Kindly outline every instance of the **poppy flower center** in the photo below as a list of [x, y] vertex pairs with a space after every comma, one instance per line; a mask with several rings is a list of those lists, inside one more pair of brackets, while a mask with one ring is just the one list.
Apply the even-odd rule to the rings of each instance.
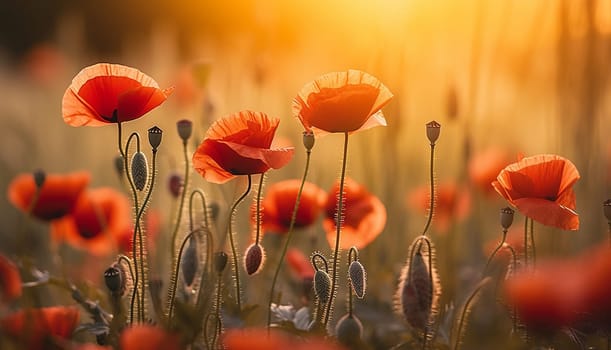
[[90, 239], [94, 238], [98, 236], [103, 232], [104, 228], [98, 215], [94, 211], [90, 211], [92, 212], [83, 213], [75, 218], [75, 222], [80, 236], [86, 239]]
[[116, 109], [114, 109], [111, 117], [107, 117], [103, 115], [101, 117], [105, 120], [109, 122], [114, 123], [118, 122], [118, 110]]

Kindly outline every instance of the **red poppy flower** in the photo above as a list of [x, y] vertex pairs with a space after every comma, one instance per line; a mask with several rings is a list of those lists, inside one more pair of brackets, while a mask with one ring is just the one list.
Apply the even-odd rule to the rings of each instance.
[[128, 328], [122, 332], [119, 343], [122, 350], [137, 350], [141, 349], [152, 350], [176, 350], [180, 349], [180, 343], [179, 338], [176, 334], [170, 333], [159, 327], [147, 325], [137, 325]]
[[74, 209], [71, 214], [59, 220], [52, 222], [51, 233], [53, 238], [60, 241], [65, 241], [71, 245], [87, 250], [91, 254], [99, 256], [109, 254], [115, 250], [125, 232], [132, 227], [131, 208], [130, 202], [125, 195], [111, 188], [100, 188], [83, 193], [79, 198]]
[[[54, 174], [47, 174], [43, 184], [37, 197], [36, 198], [37, 188], [32, 173], [18, 175], [10, 184], [8, 188], [8, 197], [10, 202], [16, 207], [26, 213], [30, 213], [38, 219], [47, 221], [57, 219], [62, 217], [72, 210], [78, 197], [90, 181], [90, 175], [86, 172], [77, 172], [64, 175]], [[35, 204], [31, 202], [35, 200]]]
[[494, 187], [490, 184], [494, 181], [501, 170], [510, 163], [508, 154], [502, 150], [497, 148], [491, 148], [473, 155], [469, 161], [468, 166], [468, 170], [470, 181], [483, 193], [487, 195], [494, 193]]
[[63, 96], [62, 111], [64, 121], [71, 126], [100, 126], [112, 123], [125, 122], [139, 118], [165, 101], [172, 92], [172, 88], [160, 89], [158, 85], [154, 80], [137, 69], [117, 64], [100, 63], [85, 68], [77, 74]]
[[499, 174], [496, 181], [492, 183], [496, 191], [500, 194], [524, 215], [545, 225], [567, 230], [577, 230], [579, 226], [579, 218], [575, 210], [575, 195], [571, 186], [580, 178], [577, 168], [568, 160], [560, 156], [547, 154], [525, 158], [504, 168]]
[[[353, 246], [361, 249], [369, 244], [381, 233], [385, 226], [387, 215], [385, 207], [379, 199], [367, 191], [367, 189], [350, 178], [346, 177], [344, 187], [344, 216], [340, 246], [341, 249], [348, 249]], [[323, 222], [323, 226], [327, 234], [327, 239], [331, 247], [335, 247], [336, 231], [336, 223], [337, 201], [339, 189], [339, 180], [328, 193], [326, 207], [326, 217]]]
[[[298, 192], [301, 184], [301, 180], [292, 179], [275, 183], [269, 187], [267, 193], [261, 203], [262, 227], [264, 232], [281, 233], [286, 233], [288, 232], [293, 211]], [[305, 181], [302, 192], [294, 226], [296, 228], [300, 228], [308, 226], [314, 223], [326, 202], [326, 192], [314, 184]], [[253, 225], [256, 218], [256, 201], [251, 207], [251, 216]]]
[[222, 341], [225, 349], [230, 350], [250, 350], [289, 349], [290, 345], [288, 336], [273, 330], [269, 332], [263, 328], [246, 328], [244, 329], [229, 329], [223, 334]]
[[585, 253], [582, 256], [582, 268], [575, 272], [584, 276], [584, 281], [583, 285], [585, 290], [583, 298], [584, 306], [584, 311], [582, 314], [585, 318], [586, 323], [593, 325], [599, 330], [605, 332], [611, 331], [611, 298], [608, 297], [611, 295], [611, 251], [606, 241], [603, 245]]
[[0, 256], [0, 301], [4, 302], [8, 302], [17, 298], [21, 296], [22, 290], [22, 283], [18, 268], [12, 261], [1, 255]]
[[294, 148], [284, 148], [272, 149], [271, 144], [279, 123], [279, 119], [271, 118], [262, 112], [242, 111], [223, 118], [215, 122], [208, 130], [204, 140], [193, 155], [193, 167], [208, 181], [215, 183], [224, 183], [239, 175], [261, 174], [272, 168], [277, 169], [282, 167], [288, 163], [294, 154]]
[[312, 280], [314, 276], [315, 272], [313, 267], [310, 262], [303, 253], [299, 250], [294, 248], [290, 248], [287, 252], [286, 257], [286, 261], [292, 272], [301, 280]]
[[[453, 221], [459, 221], [467, 217], [471, 208], [471, 194], [465, 189], [460, 187], [453, 182], [445, 182], [436, 186], [436, 193], [433, 223], [439, 233], [446, 233]], [[424, 213], [428, 213], [430, 205], [430, 185], [424, 185], [411, 192], [408, 196], [408, 205]]]
[[0, 329], [6, 334], [12, 337], [25, 349], [44, 349], [51, 348], [50, 345], [55, 343], [53, 339], [68, 339], [78, 324], [79, 320], [79, 309], [74, 307], [55, 306], [36, 309], [21, 310], [17, 312], [0, 319]]
[[318, 133], [325, 132], [353, 132], [387, 124], [381, 110], [390, 100], [393, 96], [389, 89], [376, 78], [364, 72], [356, 70], [349, 70], [345, 72], [335, 72], [324, 75], [305, 85], [293, 101], [293, 114], [298, 117], [307, 130], [312, 130]]
[[548, 332], [560, 330], [564, 327], [570, 327], [577, 319], [581, 310], [582, 285], [583, 281], [575, 266], [568, 263], [558, 261], [554, 262], [540, 263], [536, 271], [521, 271], [507, 280], [505, 286], [505, 292], [508, 303], [514, 307], [521, 322], [525, 324], [531, 331]]

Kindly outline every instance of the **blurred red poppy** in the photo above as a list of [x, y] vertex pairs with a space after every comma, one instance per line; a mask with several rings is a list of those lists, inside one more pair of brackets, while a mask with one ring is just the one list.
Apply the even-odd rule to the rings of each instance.
[[193, 168], [209, 182], [218, 183], [224, 183], [239, 175], [261, 174], [272, 168], [277, 169], [282, 167], [290, 161], [294, 152], [294, 148], [271, 148], [272, 141], [279, 123], [279, 119], [271, 118], [262, 112], [242, 111], [217, 120], [208, 130], [205, 138], [193, 155]]
[[491, 183], [494, 181], [501, 170], [510, 163], [510, 160], [508, 154], [499, 148], [490, 148], [479, 153], [474, 154], [469, 161], [468, 166], [468, 171], [470, 180], [483, 194], [490, 195], [494, 193], [494, 188]]
[[60, 218], [67, 214], [71, 211], [75, 204], [78, 197], [88, 184], [90, 180], [90, 174], [87, 172], [76, 172], [63, 175], [57, 174], [47, 174], [38, 196], [36, 194], [38, 189], [34, 179], [33, 174], [29, 173], [19, 175], [13, 179], [8, 188], [8, 197], [10, 202], [16, 207], [26, 213], [30, 213], [35, 217], [41, 220], [48, 221]]
[[[265, 233], [287, 233], [289, 228], [297, 195], [301, 184], [301, 180], [294, 179], [277, 182], [271, 185], [261, 203], [262, 227]], [[313, 224], [316, 220], [326, 202], [326, 192], [314, 184], [305, 181], [302, 192], [294, 226], [296, 228], [301, 228]], [[256, 218], [256, 201], [251, 207], [251, 220], [253, 224]]]
[[131, 206], [127, 196], [111, 188], [98, 188], [84, 193], [80, 196], [73, 211], [64, 218], [52, 222], [51, 229], [51, 235], [55, 240], [64, 241], [73, 246], [83, 249], [96, 256], [106, 255], [115, 251], [126, 230], [131, 230], [132, 225]]
[[492, 183], [496, 191], [514, 206], [524, 215], [547, 226], [551, 226], [566, 230], [577, 230], [579, 226], [579, 218], [575, 210], [575, 195], [571, 186], [580, 178], [577, 168], [568, 160], [556, 155], [545, 154], [525, 158], [504, 168], [499, 174], [496, 181]]
[[154, 80], [137, 69], [117, 64], [100, 63], [84, 68], [74, 77], [71, 84], [67, 89], [62, 99], [62, 112], [64, 121], [71, 126], [99, 126], [133, 120], [142, 116], [163, 103], [172, 92], [172, 88], [160, 89], [158, 85]]
[[56, 343], [56, 339], [69, 339], [79, 322], [79, 309], [75, 307], [54, 306], [36, 309], [31, 309], [21, 310], [0, 319], [0, 330], [11, 337], [24, 349], [42, 349], [55, 348], [51, 345]]
[[290, 269], [300, 280], [313, 279], [315, 273], [314, 269], [309, 260], [300, 250], [294, 248], [290, 248], [287, 252], [286, 257], [286, 261]]
[[264, 328], [247, 328], [245, 329], [230, 329], [225, 332], [222, 339], [224, 348], [228, 350], [304, 350], [314, 349], [321, 350], [340, 350], [345, 349], [340, 346], [328, 340], [317, 338], [299, 338], [291, 336], [287, 333], [281, 333], [273, 330], [270, 332]]
[[54, 82], [64, 73], [66, 66], [66, 58], [59, 48], [50, 43], [42, 43], [34, 46], [30, 49], [24, 58], [23, 67], [26, 74], [34, 81], [41, 84], [49, 84]]
[[356, 70], [350, 70], [343, 72], [334, 72], [323, 75], [304, 86], [293, 101], [293, 114], [300, 119], [306, 130], [312, 130], [317, 133], [326, 132], [353, 132], [379, 126], [386, 126], [386, 121], [381, 110], [390, 100], [393, 96], [389, 89], [376, 78], [364, 72]]
[[[387, 217], [386, 209], [380, 200], [376, 197], [368, 192], [367, 189], [350, 178], [346, 177], [344, 188], [344, 212], [340, 245], [340, 249], [348, 249], [353, 246], [362, 249], [373, 241], [383, 230], [385, 226]], [[327, 202], [325, 208], [326, 212], [326, 216], [323, 222], [323, 227], [327, 234], [327, 239], [331, 247], [335, 247], [336, 231], [336, 223], [337, 201], [339, 189], [339, 181], [337, 181], [329, 192], [327, 198]]]
[[[469, 192], [452, 181], [441, 183], [436, 187], [436, 192], [433, 223], [437, 231], [441, 233], [447, 232], [453, 222], [457, 222], [467, 217], [471, 209], [471, 196]], [[430, 206], [430, 185], [424, 185], [410, 192], [408, 196], [408, 206], [427, 214]]]
[[575, 272], [584, 276], [585, 281], [583, 283], [585, 293], [583, 297], [584, 309], [582, 316], [585, 316], [584, 322], [593, 326], [603, 332], [608, 333], [611, 329], [611, 290], [611, 250], [606, 242], [600, 246], [582, 254], [582, 268]]
[[143, 325], [135, 325], [124, 330], [121, 335], [119, 343], [122, 350], [176, 350], [180, 349], [180, 341], [178, 335], [169, 332], [157, 326]]
[[0, 302], [6, 303], [11, 301], [20, 297], [22, 292], [22, 283], [18, 268], [12, 261], [0, 254]]

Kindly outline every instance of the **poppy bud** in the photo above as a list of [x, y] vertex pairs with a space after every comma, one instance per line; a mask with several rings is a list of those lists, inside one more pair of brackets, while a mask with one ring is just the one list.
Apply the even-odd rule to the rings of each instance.
[[507, 230], [512, 224], [514, 216], [515, 211], [509, 207], [505, 207], [500, 210], [500, 222], [503, 229]]
[[325, 271], [321, 270], [316, 270], [314, 277], [314, 290], [317, 297], [322, 305], [326, 305], [329, 300], [331, 291], [331, 279], [329, 275]]
[[441, 125], [437, 122], [436, 121], [432, 121], [426, 124], [426, 133], [427, 137], [432, 145], [434, 145], [438, 138], [439, 138]]
[[192, 131], [192, 121], [185, 119], [184, 119], [177, 122], [177, 130], [179, 135], [182, 140], [186, 143], [189, 138], [191, 137]]
[[114, 166], [119, 178], [122, 178], [124, 173], [124, 162], [123, 155], [122, 157], [119, 153], [114, 159]]
[[178, 198], [180, 195], [182, 191], [183, 183], [183, 179], [181, 175], [177, 173], [174, 173], [170, 175], [168, 182], [168, 187], [169, 191], [174, 198]]
[[151, 127], [148, 131], [149, 142], [153, 150], [153, 152], [155, 152], [160, 144], [162, 139], [162, 135], [163, 131], [159, 128], [156, 126]]
[[110, 290], [113, 295], [122, 295], [125, 290], [125, 285], [126, 283], [124, 273], [119, 264], [114, 264], [108, 268], [104, 273], [104, 278], [106, 286]]
[[191, 236], [187, 248], [184, 253], [181, 262], [181, 269], [184, 281], [187, 286], [192, 285], [197, 271], [198, 264], [197, 249], [197, 245], [194, 236]]
[[336, 326], [336, 336], [339, 342], [346, 347], [351, 348], [356, 345], [357, 345], [362, 336], [363, 328], [361, 321], [357, 317], [353, 315], [346, 314], [339, 320]]
[[247, 248], [244, 258], [245, 269], [250, 276], [260, 271], [263, 265], [264, 257], [264, 252], [262, 248], [259, 244], [256, 243], [251, 245]]
[[312, 149], [315, 143], [315, 137], [312, 131], [304, 131], [303, 134], [303, 142], [304, 146], [308, 151]]
[[349, 267], [349, 280], [353, 290], [356, 296], [361, 299], [364, 297], [366, 289], [366, 273], [364, 268], [362, 264], [358, 261], [352, 261]]
[[214, 267], [217, 272], [220, 273], [225, 269], [226, 265], [227, 265], [228, 257], [226, 253], [221, 251], [222, 252], [216, 252], [214, 255]]
[[146, 184], [148, 176], [148, 166], [146, 157], [144, 153], [140, 152], [136, 152], [132, 157], [131, 166], [131, 172], [133, 181], [135, 186], [139, 191], [143, 190]]
[[219, 215], [220, 209], [220, 207], [218, 203], [216, 202], [212, 202], [208, 204], [208, 209], [210, 217], [213, 220], [211, 221], [216, 221]]
[[46, 179], [46, 174], [43, 170], [39, 169], [33, 172], [33, 176], [35, 184], [38, 189], [42, 188]]
[[603, 204], [604, 215], [609, 222], [611, 222], [611, 199], [607, 199]]

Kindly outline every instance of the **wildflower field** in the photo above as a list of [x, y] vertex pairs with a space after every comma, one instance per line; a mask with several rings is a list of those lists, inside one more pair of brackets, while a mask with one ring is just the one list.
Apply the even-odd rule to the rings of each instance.
[[179, 1], [88, 2], [60, 1], [0, 3], [0, 219], [0, 349], [231, 349], [373, 349], [607, 349], [611, 344], [611, 0], [321, 1]]

